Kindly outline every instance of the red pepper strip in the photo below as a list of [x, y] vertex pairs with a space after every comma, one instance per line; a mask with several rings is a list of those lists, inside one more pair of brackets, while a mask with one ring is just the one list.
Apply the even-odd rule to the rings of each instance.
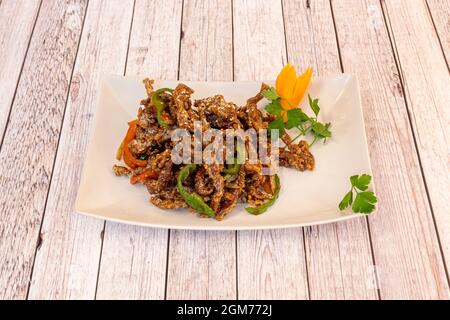
[[129, 128], [126, 135], [124, 139], [123, 153], [123, 157], [124, 161], [130, 168], [134, 169], [137, 167], [143, 167], [147, 166], [147, 161], [145, 160], [136, 159], [132, 154], [130, 150], [129, 149], [129, 143], [135, 138], [136, 134], [136, 128], [137, 120], [135, 120], [128, 123], [129, 124]]
[[147, 178], [154, 179], [158, 178], [158, 173], [157, 173], [152, 170], [147, 170], [140, 174], [132, 177], [130, 180], [131, 185], [132, 184], [136, 184], [138, 181], [142, 181]]

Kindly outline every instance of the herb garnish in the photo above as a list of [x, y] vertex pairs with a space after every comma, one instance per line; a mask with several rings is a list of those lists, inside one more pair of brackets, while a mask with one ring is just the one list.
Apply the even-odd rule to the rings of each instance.
[[[360, 213], [369, 214], [373, 212], [375, 208], [375, 204], [377, 203], [377, 198], [372, 191], [365, 191], [367, 190], [372, 178], [370, 175], [365, 174], [361, 175], [355, 175], [350, 177], [350, 181], [352, 186], [350, 191], [347, 193], [339, 204], [339, 209], [343, 210], [347, 208], [351, 205], [352, 211], [356, 213]], [[356, 192], [356, 196], [353, 200], [353, 192]]]
[[306, 136], [309, 132], [313, 137], [312, 145], [319, 140], [323, 139], [324, 143], [326, 142], [327, 138], [331, 137], [330, 123], [322, 123], [318, 121], [318, 117], [320, 110], [318, 103], [318, 99], [312, 99], [309, 94], [308, 97], [309, 105], [315, 116], [310, 117], [299, 108], [294, 108], [286, 111], [282, 106], [280, 102], [283, 98], [279, 96], [274, 87], [269, 87], [260, 94], [271, 102], [264, 108], [267, 112], [275, 116], [275, 120], [269, 124], [269, 129], [279, 129], [281, 134], [287, 129], [297, 128], [300, 132], [293, 140], [294, 141], [301, 136]]

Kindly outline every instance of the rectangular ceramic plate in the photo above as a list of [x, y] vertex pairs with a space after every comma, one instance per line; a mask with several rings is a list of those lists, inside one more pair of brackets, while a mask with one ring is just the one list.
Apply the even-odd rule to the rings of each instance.
[[[301, 172], [286, 168], [280, 168], [281, 191], [278, 201], [264, 215], [254, 216], [246, 212], [243, 204], [237, 207], [220, 222], [213, 219], [200, 218], [186, 210], [162, 210], [152, 205], [149, 201], [150, 196], [143, 185], [131, 185], [126, 177], [115, 177], [111, 166], [116, 163], [115, 156], [119, 145], [127, 130], [127, 122], [136, 118], [140, 100], [146, 97], [142, 79], [116, 76], [105, 77], [101, 83], [93, 130], [84, 167], [76, 203], [76, 212], [103, 219], [138, 225], [165, 228], [223, 230], [280, 228], [321, 224], [339, 221], [360, 216], [347, 212], [339, 212], [338, 204], [350, 187], [348, 178], [352, 175], [365, 173], [372, 174], [371, 170], [357, 79], [351, 75], [342, 74], [332, 77], [316, 79], [312, 82], [309, 92], [312, 96], [320, 99], [320, 121], [331, 122], [332, 137], [326, 144], [316, 143], [311, 150], [316, 160], [316, 169], [311, 172]], [[219, 94], [239, 105], [244, 105], [247, 98], [256, 94], [259, 90], [261, 82], [198, 82], [182, 81], [195, 90], [193, 99]], [[164, 87], [176, 87], [177, 81], [155, 81], [155, 88]]]

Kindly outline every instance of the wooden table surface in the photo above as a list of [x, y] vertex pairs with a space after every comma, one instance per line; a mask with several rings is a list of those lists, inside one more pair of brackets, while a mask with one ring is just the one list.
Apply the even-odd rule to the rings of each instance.
[[[0, 0], [0, 299], [98, 299], [119, 298], [142, 299], [280, 299], [449, 299], [450, 231], [450, 0], [267, 0], [261, 1], [239, 0], [89, 0]], [[74, 213], [74, 203], [90, 133], [100, 79], [103, 74], [121, 74], [185, 80], [250, 80], [273, 79], [288, 60], [302, 69], [311, 64], [316, 76], [344, 72], [356, 74], [360, 81], [365, 120], [374, 175], [378, 186], [379, 210], [376, 215], [334, 224], [284, 230], [212, 232], [153, 229], [106, 222]]]

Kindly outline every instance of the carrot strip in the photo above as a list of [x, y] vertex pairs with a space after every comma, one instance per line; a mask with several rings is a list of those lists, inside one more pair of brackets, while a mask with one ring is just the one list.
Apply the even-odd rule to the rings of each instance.
[[130, 179], [130, 183], [132, 184], [136, 184], [138, 181], [142, 181], [149, 178], [151, 179], [155, 179], [158, 178], [158, 174], [152, 170], [148, 170], [138, 175], [134, 176]]
[[129, 167], [134, 169], [137, 167], [143, 167], [147, 166], [147, 161], [145, 160], [136, 159], [132, 154], [129, 148], [129, 143], [135, 138], [136, 134], [136, 130], [137, 120], [132, 120], [134, 121], [129, 122], [129, 128], [126, 135], [124, 139], [123, 148], [123, 157], [124, 161]]

